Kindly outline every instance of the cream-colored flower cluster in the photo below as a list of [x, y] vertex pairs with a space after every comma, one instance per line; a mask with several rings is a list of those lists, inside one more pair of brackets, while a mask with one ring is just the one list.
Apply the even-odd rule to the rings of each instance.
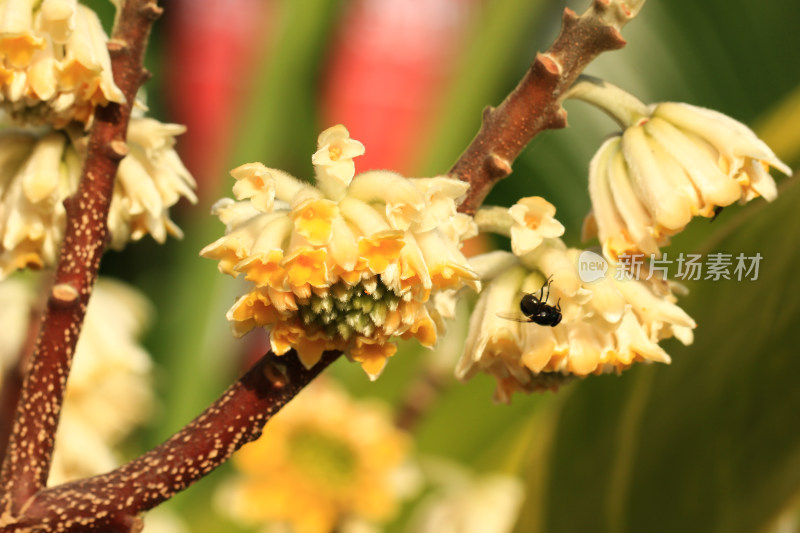
[[468, 185], [458, 180], [441, 177], [409, 179], [389, 171], [371, 171], [355, 175], [354, 157], [363, 154], [365, 148], [340, 125], [325, 130], [318, 138], [318, 151], [312, 156], [316, 177], [316, 186], [256, 162], [233, 169], [235, 200], [221, 199], [213, 211], [227, 227], [224, 236], [203, 249], [200, 254], [219, 261], [219, 271], [234, 276], [241, 274], [254, 285], [227, 313], [235, 334], [241, 336], [257, 326], [268, 329], [272, 350], [280, 355], [294, 348], [304, 365], [312, 367], [326, 350], [342, 350], [374, 379], [396, 349], [392, 337], [415, 338], [424, 346], [433, 346], [443, 326], [442, 315], [448, 312], [442, 294], [467, 286], [477, 289], [479, 284], [459, 249], [462, 238], [474, 231], [471, 219], [455, 210]]
[[463, 380], [480, 371], [494, 375], [498, 382], [497, 399], [508, 402], [513, 392], [555, 388], [569, 377], [621, 371], [637, 361], [670, 362], [670, 358], [657, 342], [674, 336], [686, 345], [692, 342], [695, 323], [677, 304], [669, 282], [652, 273], [646, 262], [638, 278], [618, 279], [620, 255], [646, 254], [658, 257], [663, 246], [695, 216], [715, 217], [722, 207], [762, 196], [770, 202], [778, 195], [775, 183], [768, 171], [772, 166], [789, 175], [792, 171], [746, 126], [717, 112], [685, 104], [665, 103], [647, 106], [629, 94], [601, 80], [583, 77], [566, 96], [586, 100], [608, 112], [624, 130], [606, 141], [590, 164], [589, 189], [593, 209], [584, 226], [585, 239], [598, 234], [609, 270], [584, 282], [577, 273], [583, 251], [568, 248], [558, 239], [564, 228], [552, 218], [556, 209], [541, 198], [525, 198], [510, 209], [483, 208], [474, 217], [482, 231], [493, 231], [511, 237], [513, 254], [498, 252], [475, 258], [470, 262], [484, 280], [491, 280], [480, 297], [471, 319], [469, 338], [456, 372]]
[[407, 460], [410, 444], [409, 436], [394, 427], [390, 412], [383, 405], [362, 401], [356, 402], [331, 382], [320, 379], [311, 384], [270, 420], [267, 431], [263, 437], [245, 446], [234, 455], [233, 463], [239, 474], [219, 493], [220, 507], [233, 518], [251, 524], [288, 524], [294, 533], [324, 533], [341, 530], [350, 521], [364, 521], [375, 524], [387, 521], [396, 513], [400, 499], [408, 492]]
[[[472, 315], [464, 353], [456, 368], [456, 376], [464, 381], [480, 371], [494, 376], [497, 381], [496, 400], [508, 403], [513, 392], [553, 389], [570, 377], [621, 371], [640, 361], [669, 363], [670, 358], [658, 344], [660, 340], [674, 336], [686, 344], [691, 343], [694, 321], [677, 306], [669, 283], [660, 279], [619, 281], [610, 277], [588, 282], [581, 281], [578, 271], [580, 250], [568, 248], [559, 238], [542, 238], [542, 230], [552, 234], [554, 209], [540, 210], [544, 215], [537, 225], [541, 230], [525, 236], [540, 243], [529, 252], [519, 255], [498, 251], [473, 258], [469, 263], [488, 282], [480, 296]], [[520, 309], [521, 297], [527, 293], [534, 294], [543, 304], [560, 309], [561, 320], [555, 327], [530, 322]], [[480, 225], [499, 230], [504, 224], [502, 211], [494, 209], [475, 215]], [[505, 216], [506, 233], [511, 233], [513, 249], [527, 249], [523, 242], [515, 246], [513, 228], [515, 223], [509, 209]]]
[[[122, 283], [101, 278], [97, 283], [88, 307], [81, 337], [77, 345], [60, 419], [49, 483], [54, 484], [98, 474], [114, 468], [119, 463], [114, 448], [137, 425], [142, 423], [151, 411], [154, 399], [150, 385], [151, 359], [137, 341], [149, 320], [150, 306], [142, 295]], [[35, 289], [27, 282], [15, 277], [0, 282], [0, 319], [4, 332], [0, 346], [0, 358], [7, 371], [17, 361], [27, 336], [32, 305], [36, 305]]]
[[125, 101], [124, 96], [113, 80], [107, 46], [108, 39], [96, 14], [90, 9], [74, 0], [6, 0], [0, 4], [0, 102], [4, 111], [13, 118], [26, 123], [44, 123], [60, 129], [73, 120], [89, 125], [95, 106], [114, 102], [121, 103]]
[[788, 175], [792, 171], [746, 126], [718, 112], [681, 103], [662, 103], [647, 107], [641, 104], [644, 115], [635, 115], [636, 123], [626, 124], [624, 131], [606, 140], [590, 163], [589, 182], [592, 211], [585, 225], [584, 239], [599, 235], [605, 256], [614, 260], [621, 254], [660, 254], [659, 247], [669, 243], [669, 237], [683, 230], [694, 216], [712, 217], [723, 207], [738, 201], [743, 203], [761, 195], [770, 202], [777, 197], [776, 185], [768, 170], [773, 167]]
[[[83, 154], [63, 131], [52, 131], [41, 134], [30, 131], [9, 129], [0, 132], [0, 278], [21, 268], [40, 268], [54, 265], [65, 228], [65, 212], [62, 201], [77, 190], [83, 163]], [[149, 233], [159, 242], [163, 242], [168, 234], [181, 236], [180, 230], [169, 218], [168, 208], [176, 203], [182, 195], [195, 203], [194, 182], [174, 150], [175, 137], [186, 129], [182, 126], [162, 123], [148, 118], [132, 118], [129, 125], [128, 138], [129, 154], [121, 161], [113, 193], [108, 222], [111, 235], [111, 246], [119, 250], [130, 240], [137, 240]]]

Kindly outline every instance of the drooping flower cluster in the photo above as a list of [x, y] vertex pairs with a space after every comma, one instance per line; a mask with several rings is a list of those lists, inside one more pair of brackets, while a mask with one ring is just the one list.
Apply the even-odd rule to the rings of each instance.
[[[150, 385], [151, 359], [137, 341], [149, 320], [150, 305], [140, 294], [122, 283], [101, 278], [97, 283], [88, 307], [81, 337], [77, 345], [60, 419], [49, 483], [54, 484], [98, 474], [114, 468], [118, 463], [115, 447], [137, 425], [142, 423], [151, 411], [154, 400]], [[20, 355], [27, 336], [32, 306], [37, 305], [34, 286], [13, 276], [0, 283], [0, 319], [4, 333], [0, 342], [0, 358], [6, 371], [10, 371]]]
[[242, 274], [254, 284], [249, 292], [238, 299], [227, 315], [237, 336], [259, 326], [268, 329], [272, 351], [280, 355], [294, 349], [306, 367], [314, 366], [325, 350], [342, 350], [374, 379], [396, 349], [392, 337], [415, 338], [424, 346], [433, 346], [443, 327], [442, 316], [447, 306], [436, 305], [437, 295], [466, 286], [478, 289], [477, 276], [471, 271], [459, 249], [461, 240], [474, 229], [470, 218], [456, 212], [457, 201], [466, 191], [466, 183], [443, 177], [409, 179], [388, 171], [369, 171], [355, 176], [354, 158], [365, 150], [341, 125], [330, 128], [319, 135], [318, 150], [312, 157], [316, 175], [316, 186], [301, 181], [280, 170], [266, 168], [259, 163], [246, 164], [231, 171], [237, 181], [232, 190], [238, 201], [221, 199], [213, 210], [226, 225], [225, 235], [200, 251], [202, 256], [218, 260], [220, 272], [235, 276]]
[[267, 433], [261, 438], [245, 446], [234, 455], [233, 463], [240, 474], [220, 494], [219, 501], [225, 512], [238, 520], [253, 524], [277, 523], [288, 524], [295, 533], [325, 533], [344, 529], [345, 523], [353, 521], [384, 523], [396, 513], [399, 501], [410, 489], [407, 460], [410, 442], [407, 435], [394, 427], [390, 413], [383, 405], [364, 401], [356, 402], [330, 381], [316, 380], [270, 420]]
[[[471, 317], [470, 330], [462, 357], [457, 366], [456, 376], [466, 380], [479, 371], [493, 375], [497, 381], [496, 399], [508, 403], [513, 392], [553, 389], [570, 377], [621, 371], [640, 361], [669, 362], [670, 358], [658, 344], [659, 340], [674, 336], [686, 344], [691, 343], [694, 321], [676, 305], [669, 283], [654, 276], [647, 280], [618, 281], [607, 276], [591, 281], [582, 281], [578, 271], [580, 250], [567, 248], [559, 238], [543, 238], [533, 250], [519, 256], [506, 252], [495, 252], [474, 258], [470, 263], [485, 279], [491, 279], [482, 292]], [[560, 309], [561, 321], [554, 327], [527, 322], [520, 310], [520, 301], [524, 293], [532, 293], [543, 303]], [[514, 245], [513, 220], [507, 212], [505, 225], [512, 238], [512, 248], [525, 249], [524, 244]], [[503, 225], [502, 212], [494, 211], [492, 227], [498, 229]], [[542, 223], [540, 227], [551, 228], [553, 223]], [[479, 213], [475, 218], [480, 222], [486, 218]]]
[[28, 123], [46, 123], [60, 129], [73, 120], [89, 125], [95, 106], [113, 102], [122, 103], [126, 99], [113, 80], [107, 46], [108, 39], [96, 14], [90, 9], [72, 0], [7, 0], [0, 5], [0, 101], [5, 112], [13, 118]]
[[[0, 132], [0, 278], [21, 268], [39, 268], [54, 265], [65, 228], [65, 212], [62, 201], [77, 190], [84, 156], [64, 131], [52, 131], [40, 134], [31, 131], [10, 129]], [[131, 118], [128, 131], [129, 154], [121, 161], [113, 193], [108, 222], [111, 235], [111, 246], [119, 250], [130, 240], [138, 240], [148, 233], [159, 242], [163, 242], [168, 234], [181, 236], [180, 230], [169, 218], [168, 208], [173, 205], [183, 196], [195, 203], [194, 182], [174, 150], [175, 136], [186, 130], [183, 126], [162, 123], [148, 118]]]
[[605, 141], [590, 164], [589, 182], [592, 210], [585, 226], [584, 238], [599, 236], [605, 255], [612, 260], [625, 253], [660, 254], [659, 247], [669, 243], [669, 237], [683, 230], [694, 216], [712, 217], [723, 207], [738, 201], [743, 203], [761, 195], [770, 202], [777, 197], [776, 185], [768, 171], [771, 166], [790, 176], [791, 170], [746, 126], [718, 112], [681, 103], [661, 103], [648, 107], [642, 106], [646, 111], [621, 132]]

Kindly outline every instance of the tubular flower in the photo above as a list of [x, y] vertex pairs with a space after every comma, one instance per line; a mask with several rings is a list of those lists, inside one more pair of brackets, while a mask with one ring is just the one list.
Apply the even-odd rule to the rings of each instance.
[[317, 380], [272, 418], [268, 435], [245, 446], [234, 455], [233, 462], [238, 474], [219, 494], [219, 505], [233, 517], [247, 523], [262, 524], [269, 522], [287, 525], [296, 533], [325, 533], [343, 528], [350, 521], [364, 521], [376, 524], [387, 521], [396, 513], [400, 498], [408, 491], [403, 482], [408, 469], [405, 463], [410, 445], [409, 437], [393, 425], [389, 412], [381, 405], [362, 401], [356, 403], [330, 381]]
[[555, 212], [555, 207], [544, 199], [540, 197], [528, 197], [521, 199], [508, 210], [515, 223], [512, 225], [510, 233], [512, 250], [517, 255], [521, 255], [533, 250], [546, 238], [553, 238], [560, 237], [564, 232], [564, 226], [554, 218]]
[[[606, 277], [586, 284], [579, 278], [577, 266], [580, 250], [567, 248], [560, 240], [546, 239], [538, 248], [520, 258], [506, 252], [495, 252], [474, 258], [471, 263], [482, 276], [493, 277], [481, 294], [472, 315], [464, 352], [456, 368], [456, 376], [464, 381], [480, 371], [494, 376], [498, 384], [495, 395], [498, 401], [509, 402], [514, 391], [529, 392], [556, 388], [571, 377], [622, 371], [636, 362], [670, 362], [670, 358], [658, 344], [659, 340], [674, 336], [685, 344], [692, 343], [695, 322], [675, 304], [675, 299], [667, 282], [653, 278], [649, 281], [620, 281]], [[560, 307], [562, 319], [555, 327], [528, 322], [520, 310], [520, 299], [525, 292], [546, 299], [547, 305]], [[540, 293], [548, 279], [551, 286]], [[516, 315], [520, 321], [509, 319]]]
[[634, 114], [636, 122], [624, 123], [625, 129], [605, 142], [591, 161], [589, 175], [589, 188], [593, 209], [584, 227], [584, 238], [598, 235], [606, 257], [614, 260], [622, 253], [660, 254], [659, 247], [669, 243], [669, 237], [681, 231], [694, 216], [712, 217], [723, 207], [738, 201], [744, 203], [760, 195], [770, 202], [777, 197], [776, 185], [768, 170], [773, 167], [788, 175], [792, 171], [746, 126], [718, 112], [685, 104], [667, 102], [646, 107], [642, 104], [644, 114]]
[[125, 99], [121, 91], [114, 83], [107, 46], [108, 39], [96, 14], [90, 9], [72, 0], [7, 0], [0, 7], [0, 101], [4, 110], [13, 118], [26, 123], [48, 123], [59, 129], [74, 120], [88, 125], [95, 107], [113, 102], [122, 103]]
[[[101, 278], [97, 283], [88, 307], [81, 337], [77, 345], [56, 437], [56, 444], [49, 483], [56, 484], [101, 473], [117, 466], [118, 462], [114, 448], [137, 425], [142, 423], [151, 411], [154, 399], [150, 385], [151, 359], [138, 341], [149, 320], [150, 305], [140, 294], [122, 283]], [[30, 284], [15, 277], [0, 282], [0, 318], [4, 326], [3, 340], [0, 344], [0, 360], [9, 365], [20, 356], [28, 330], [32, 307], [36, 304], [35, 292]]]
[[556, 208], [541, 196], [521, 198], [515, 205], [507, 209], [502, 207], [491, 206], [483, 207], [476, 213], [475, 222], [484, 231], [489, 231], [501, 234], [510, 238], [512, 250], [515, 255], [522, 255], [535, 249], [547, 238], [557, 238], [564, 234], [564, 226], [554, 218]]
[[[62, 201], [77, 190], [83, 163], [82, 149], [72, 143], [64, 132], [51, 132], [40, 136], [29, 132], [7, 130], [0, 132], [0, 278], [21, 268], [40, 268], [54, 265], [65, 228], [65, 212]], [[168, 233], [180, 237], [180, 229], [169, 219], [168, 208], [184, 196], [195, 202], [194, 181], [173, 149], [174, 137], [184, 131], [183, 126], [161, 123], [149, 118], [133, 118], [130, 123], [128, 133], [129, 154], [121, 162], [112, 198], [108, 221], [113, 249], [120, 249], [130, 240], [138, 240], [148, 233], [162, 243]]]
[[272, 350], [279, 356], [294, 348], [303, 364], [311, 368], [326, 350], [341, 350], [360, 364], [371, 378], [376, 378], [396, 348], [392, 337], [414, 338], [427, 347], [435, 344], [443, 325], [442, 315], [433, 298], [438, 294], [468, 286], [477, 290], [480, 284], [458, 248], [475, 227], [456, 212], [457, 201], [467, 190], [465, 182], [442, 177], [409, 179], [388, 171], [372, 171], [354, 175], [353, 157], [363, 153], [363, 146], [350, 138], [345, 128], [339, 124], [319, 135], [319, 148], [312, 158], [316, 174], [316, 187], [282, 172], [257, 163], [245, 164], [233, 170], [235, 200], [224, 198], [215, 204], [213, 211], [226, 226], [225, 235], [202, 250], [200, 255], [219, 261], [219, 271], [234, 276], [241, 274], [253, 284], [248, 293], [240, 297], [226, 315], [238, 337], [259, 326], [268, 330]]

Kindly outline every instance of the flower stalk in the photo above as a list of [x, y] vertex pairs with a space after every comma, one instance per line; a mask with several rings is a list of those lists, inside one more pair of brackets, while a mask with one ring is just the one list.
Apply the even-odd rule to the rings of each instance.
[[584, 101], [597, 107], [607, 114], [623, 129], [632, 126], [649, 117], [650, 113], [648, 106], [629, 93], [601, 79], [586, 75], [581, 75], [565, 94], [564, 99], [572, 98]]

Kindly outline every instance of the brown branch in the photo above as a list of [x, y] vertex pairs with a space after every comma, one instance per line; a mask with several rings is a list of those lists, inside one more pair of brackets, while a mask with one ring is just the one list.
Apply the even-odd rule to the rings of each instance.
[[561, 105], [561, 97], [587, 65], [602, 52], [622, 48], [626, 42], [620, 35], [620, 28], [635, 16], [644, 0], [594, 0], [592, 6], [580, 17], [567, 7], [564, 12], [561, 32], [547, 52], [538, 54], [530, 68], [517, 86], [497, 108], [488, 107], [484, 110], [483, 123], [479, 132], [448, 173], [471, 184], [469, 191], [459, 210], [468, 214], [474, 214], [496, 182], [511, 174], [511, 165], [527, 143], [543, 130], [562, 128], [567, 125], [566, 112]]
[[340, 356], [341, 352], [326, 352], [318, 363], [308, 371], [292, 351], [285, 356], [265, 355], [202, 414], [158, 447], [110, 473], [66, 484], [39, 492], [26, 506], [24, 515], [5, 525], [0, 522], [0, 529], [4, 532], [36, 530], [44, 532], [115, 531], [129, 531], [138, 513], [154, 507], [190, 485], [223, 463], [241, 446], [259, 437], [265, 423], [317, 375]]
[[[0, 531], [74, 532], [91, 530], [132, 531], [141, 526], [136, 514], [158, 505], [226, 461], [239, 446], [258, 437], [265, 422], [340, 354], [329, 352], [309, 371], [294, 357], [265, 356], [198, 418], [161, 445], [128, 464], [103, 475], [43, 490], [52, 450], [52, 439], [71, 355], [106, 238], [105, 216], [116, 166], [125, 151], [124, 130], [130, 107], [113, 106], [97, 111], [88, 160], [79, 192], [67, 204], [69, 222], [59, 269], [32, 370], [26, 382], [10, 451], [0, 480], [7, 491], [13, 490], [9, 507], [0, 519]], [[563, 30], [547, 54], [540, 54], [520, 84], [497, 109], [486, 109], [482, 129], [450, 172], [471, 184], [469, 195], [460, 210], [473, 213], [495, 182], [511, 173], [511, 164], [527, 142], [543, 129], [563, 127], [567, 120], [559, 99], [581, 71], [597, 54], [624, 46], [619, 30], [639, 9], [620, 0], [597, 0], [581, 18], [565, 10]], [[125, 69], [119, 57], [132, 58], [134, 34], [113, 39], [115, 78], [122, 89], [127, 74], [130, 88], [142, 81], [141, 55]], [[124, 9], [133, 20], [142, 15], [141, 0], [130, 0]], [[139, 23], [128, 29], [141, 31], [141, 53], [150, 23]], [[134, 93], [125, 92], [130, 102]], [[158, 12], [152, 3], [150, 14]]]
[[142, 64], [147, 39], [153, 22], [161, 12], [154, 0], [127, 0], [122, 8], [112, 39], [109, 43], [114, 79], [126, 98], [126, 103], [121, 105], [113, 103], [96, 109], [89, 139], [87, 156], [77, 193], [64, 202], [67, 216], [65, 236], [61, 249], [53, 288], [50, 293], [31, 365], [25, 379], [0, 479], [3, 494], [0, 509], [12, 515], [19, 513], [26, 501], [45, 486], [49, 471], [56, 429], [68, 373], [88, 302], [108, 236], [107, 221], [115, 176], [120, 161], [127, 153], [126, 134], [132, 103], [139, 87], [146, 77]]

